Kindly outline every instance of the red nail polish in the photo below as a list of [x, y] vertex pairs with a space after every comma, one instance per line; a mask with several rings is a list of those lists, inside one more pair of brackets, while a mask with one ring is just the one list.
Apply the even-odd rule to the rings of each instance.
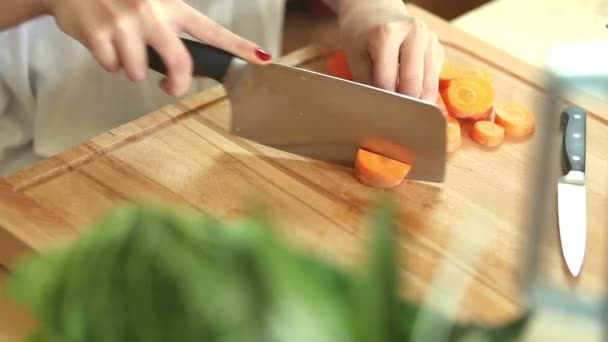
[[271, 60], [272, 56], [267, 52], [259, 48], [257, 48], [255, 52], [256, 56], [259, 58], [263, 61], [267, 61]]

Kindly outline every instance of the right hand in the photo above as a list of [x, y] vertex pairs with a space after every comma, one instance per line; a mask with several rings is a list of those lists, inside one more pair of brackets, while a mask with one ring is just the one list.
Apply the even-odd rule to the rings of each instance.
[[116, 72], [122, 69], [131, 80], [138, 81], [146, 78], [148, 67], [146, 44], [158, 52], [167, 68], [167, 77], [161, 83], [161, 88], [169, 95], [180, 96], [186, 93], [191, 84], [193, 64], [192, 59], [177, 33], [182, 31], [205, 43], [227, 51], [251, 63], [264, 64], [269, 62], [271, 56], [262, 50], [255, 44], [233, 33], [216, 23], [181, 0], [41, 0], [49, 13], [54, 16], [58, 26], [66, 33], [82, 43], [90, 51], [101, 66], [109, 72]]

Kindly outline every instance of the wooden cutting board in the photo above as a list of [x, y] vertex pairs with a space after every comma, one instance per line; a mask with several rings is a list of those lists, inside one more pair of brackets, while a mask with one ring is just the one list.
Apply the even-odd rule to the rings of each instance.
[[[101, 135], [32, 167], [0, 180], [0, 261], [7, 266], [22, 253], [69, 241], [92, 220], [123, 201], [142, 199], [162, 200], [172, 205], [190, 206], [221, 217], [233, 217], [243, 213], [248, 196], [261, 196], [273, 209], [290, 241], [311, 252], [328, 257], [346, 266], [355, 266], [366, 251], [361, 247], [367, 236], [365, 215], [378, 192], [358, 183], [350, 169], [322, 163], [281, 152], [231, 136], [226, 130], [230, 108], [222, 87], [217, 86]], [[408, 181], [392, 191], [399, 204], [401, 263], [404, 294], [422, 300], [431, 294], [441, 302], [459, 301], [459, 315], [497, 323], [516, 315], [523, 304], [518, 290], [529, 227], [530, 205], [536, 188], [532, 176], [538, 167], [536, 151], [538, 137], [519, 142], [508, 142], [496, 150], [484, 150], [467, 138], [465, 127], [462, 148], [449, 158], [446, 183], [439, 185]], [[589, 110], [587, 160], [589, 199], [589, 244], [582, 276], [576, 281], [569, 280], [558, 247], [557, 225], [543, 243], [551, 249], [545, 269], [548, 276], [560, 284], [585, 293], [597, 293], [604, 290], [602, 272], [606, 269], [604, 249], [607, 195], [606, 173], [608, 161], [608, 112], [604, 103], [584, 94], [573, 94], [567, 100]], [[410, 11], [426, 21], [439, 35], [446, 48], [447, 57], [455, 62], [483, 66], [490, 71], [498, 102], [519, 102], [542, 115], [545, 98], [545, 73], [456, 29], [444, 21], [410, 5]], [[337, 46], [329, 43], [305, 47], [285, 57], [281, 62], [324, 72], [325, 59]], [[555, 204], [546, 204], [548, 218], [555, 216]], [[432, 280], [443, 277], [449, 280], [435, 285]]]

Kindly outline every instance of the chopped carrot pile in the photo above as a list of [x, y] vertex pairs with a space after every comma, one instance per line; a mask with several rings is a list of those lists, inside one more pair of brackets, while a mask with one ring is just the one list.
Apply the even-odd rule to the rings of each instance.
[[452, 80], [449, 87], [443, 91], [442, 96], [448, 110], [449, 114], [457, 118], [465, 118], [483, 115], [490, 115], [486, 113], [491, 112], [494, 102], [494, 91], [489, 81], [483, 78], [475, 76], [469, 76]]
[[507, 135], [514, 137], [524, 137], [533, 133], [535, 129], [535, 117], [529, 110], [518, 104], [513, 103], [510, 103], [497, 106], [495, 118], [496, 123], [505, 128]]
[[[497, 146], [503, 143], [506, 136], [515, 137], [523, 137], [533, 134], [536, 124], [534, 114], [529, 110], [520, 104], [514, 103], [496, 103], [496, 95], [492, 83], [490, 74], [486, 69], [473, 65], [454, 64], [446, 60], [441, 71], [439, 90], [448, 115], [457, 120], [464, 120], [473, 122], [473, 126], [469, 132], [471, 139], [479, 144], [487, 146]], [[451, 141], [449, 136], [447, 141]]]
[[355, 174], [361, 183], [371, 187], [386, 189], [398, 186], [405, 178], [411, 169], [410, 165], [380, 155], [363, 149], [359, 149], [355, 161]]
[[505, 134], [505, 129], [501, 126], [491, 121], [477, 121], [473, 126], [470, 132], [471, 139], [479, 144], [490, 147], [495, 147], [501, 145], [504, 140]]
[[327, 70], [330, 75], [348, 80], [353, 80], [353, 76], [350, 68], [346, 54], [344, 50], [338, 50], [329, 57], [327, 61]]
[[[536, 124], [535, 115], [528, 109], [520, 104], [509, 102], [498, 103], [492, 83], [491, 75], [488, 70], [476, 65], [453, 63], [449, 60], [445, 60], [439, 76], [439, 96], [436, 103], [446, 117], [447, 153], [453, 153], [463, 147], [463, 134], [461, 125], [465, 122], [470, 122], [473, 126], [465, 126], [471, 140], [480, 145], [488, 147], [497, 147], [502, 145], [507, 136], [516, 138], [528, 136], [534, 133]], [[400, 184], [407, 176], [412, 166], [359, 148], [355, 162], [355, 173], [360, 182], [369, 186], [379, 188], [392, 188]], [[344, 50], [338, 50], [328, 57], [327, 64], [327, 70], [330, 75], [349, 80], [354, 79]]]

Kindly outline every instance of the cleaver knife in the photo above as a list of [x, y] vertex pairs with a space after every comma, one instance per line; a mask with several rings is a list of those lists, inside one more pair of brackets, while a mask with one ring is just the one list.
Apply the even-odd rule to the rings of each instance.
[[[291, 153], [326, 162], [352, 167], [359, 147], [413, 166], [408, 179], [431, 182], [444, 182], [446, 167], [446, 118], [437, 105], [407, 96], [308, 70], [275, 63], [264, 65], [251, 64], [225, 51], [190, 39], [180, 38], [193, 58], [193, 77], [204, 76], [220, 82], [225, 88], [231, 107], [230, 133], [254, 142]], [[166, 67], [156, 51], [148, 46], [148, 61], [150, 69], [166, 75]]]
[[562, 160], [566, 174], [558, 179], [558, 218], [561, 244], [563, 255], [570, 273], [575, 277], [580, 273], [585, 254], [587, 231], [586, 182], [585, 171], [586, 141], [586, 112], [581, 108], [572, 106], [564, 109], [561, 115], [561, 121], [564, 128], [562, 150]]

